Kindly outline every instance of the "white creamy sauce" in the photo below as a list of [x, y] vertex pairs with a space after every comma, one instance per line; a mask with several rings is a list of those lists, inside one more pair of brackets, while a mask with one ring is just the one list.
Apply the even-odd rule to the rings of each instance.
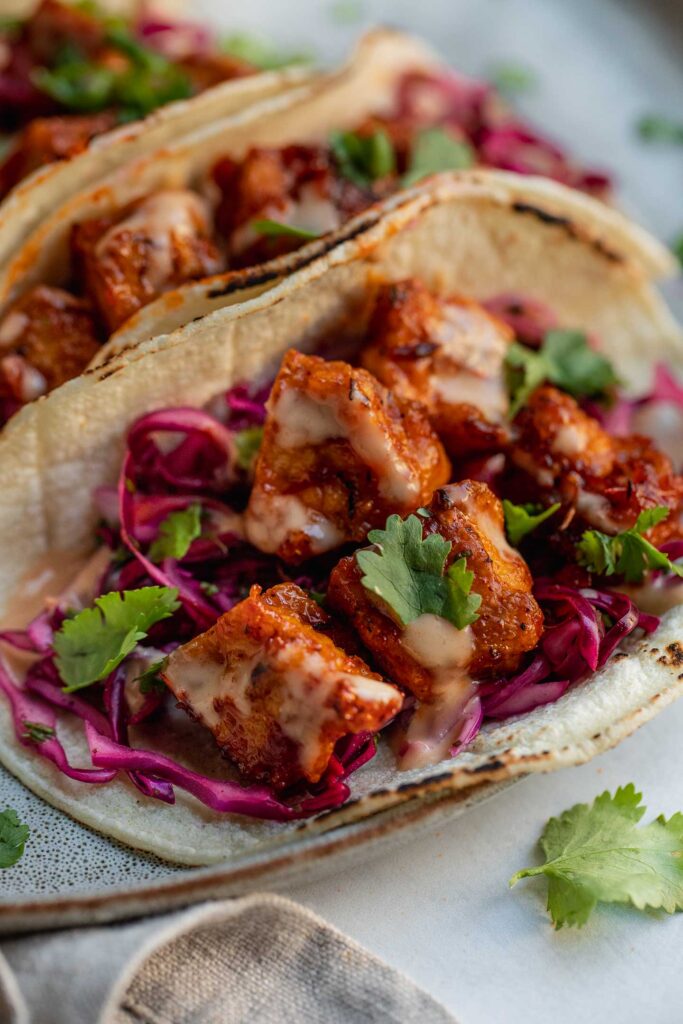
[[17, 342], [20, 337], [29, 325], [29, 318], [27, 314], [19, 310], [14, 310], [9, 312], [0, 324], [0, 348], [8, 347]]
[[334, 438], [346, 439], [358, 457], [376, 473], [380, 493], [389, 500], [406, 504], [420, 496], [420, 482], [415, 473], [398, 451], [391, 435], [371, 409], [359, 401], [332, 396], [326, 401], [318, 401], [294, 388], [287, 388], [281, 392], [269, 410], [278, 426], [278, 443], [283, 447], [316, 446]]
[[543, 467], [539, 466], [534, 457], [530, 454], [521, 450], [516, 446], [513, 450], [513, 460], [518, 467], [527, 473], [543, 487], [549, 488], [553, 486], [554, 480], [554, 476], [551, 470]]
[[298, 197], [293, 203], [286, 222], [291, 226], [321, 235], [337, 229], [340, 225], [340, 213], [330, 199], [322, 195], [313, 183], [309, 183], [300, 189]]
[[462, 730], [465, 708], [475, 691], [475, 686], [467, 669], [474, 651], [474, 639], [471, 627], [460, 630], [441, 616], [424, 613], [406, 626], [401, 637], [402, 645], [420, 665], [430, 670], [434, 679], [434, 699], [428, 704], [421, 704], [414, 714], [405, 733], [403, 753], [399, 757], [399, 767], [403, 770], [437, 763], [447, 757]]
[[505, 535], [503, 522], [499, 523], [487, 512], [482, 512], [478, 506], [475, 495], [470, 491], [466, 484], [453, 484], [445, 488], [449, 498], [457, 508], [461, 510], [490, 542], [496, 550], [500, 558], [519, 562], [520, 557], [517, 551], [510, 546]]
[[209, 216], [208, 205], [199, 195], [187, 190], [165, 190], [142, 201], [130, 215], [110, 228], [98, 242], [95, 250], [98, 260], [106, 264], [110, 260], [116, 264], [120, 250], [119, 235], [124, 232], [135, 232], [149, 241], [151, 246], [146, 276], [151, 287], [156, 290], [161, 290], [174, 273], [174, 246], [196, 237], [199, 231], [208, 231]]
[[578, 423], [569, 423], [562, 426], [554, 437], [551, 449], [555, 452], [570, 458], [574, 458], [582, 453], [586, 448], [589, 440], [588, 431]]
[[47, 392], [47, 381], [43, 374], [29, 363], [21, 355], [11, 354], [0, 358], [0, 365], [4, 374], [21, 402], [31, 402]]
[[458, 372], [440, 372], [433, 377], [434, 392], [444, 401], [451, 404], [463, 403], [478, 407], [490, 421], [499, 421], [503, 419], [507, 411], [509, 403], [507, 393], [501, 377], [485, 378], [465, 370]]
[[611, 507], [609, 501], [602, 495], [580, 489], [576, 501], [576, 508], [579, 514], [590, 524], [605, 533], [614, 534], [620, 531], [620, 524], [611, 516]]
[[339, 546], [344, 540], [343, 534], [327, 519], [317, 511], [307, 506], [295, 495], [272, 495], [254, 491], [245, 518], [246, 535], [251, 543], [265, 553], [275, 553], [289, 536], [301, 532], [309, 538], [311, 554], [319, 554]]
[[194, 715], [206, 726], [214, 732], [223, 717], [216, 705], [224, 698], [229, 698], [244, 719], [252, 714], [252, 704], [247, 692], [251, 682], [253, 672], [261, 657], [261, 650], [248, 657], [233, 657], [229, 666], [210, 657], [192, 655], [181, 648], [178, 652], [171, 654], [165, 673], [178, 700], [188, 704]]
[[508, 336], [500, 327], [483, 309], [452, 303], [444, 303], [442, 316], [430, 325], [430, 334], [441, 347], [443, 352], [463, 369], [484, 377], [490, 377], [500, 374], [508, 343]]

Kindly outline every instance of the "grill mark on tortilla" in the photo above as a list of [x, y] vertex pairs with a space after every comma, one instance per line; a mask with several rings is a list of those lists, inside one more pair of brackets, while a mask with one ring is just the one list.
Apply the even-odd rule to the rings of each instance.
[[624, 263], [623, 257], [609, 248], [599, 239], [588, 237], [567, 217], [552, 214], [541, 208], [525, 202], [516, 201], [511, 204], [514, 211], [523, 215], [532, 215], [543, 223], [561, 228], [567, 235], [576, 240], [586, 242], [591, 245], [594, 249], [611, 262], [618, 264]]

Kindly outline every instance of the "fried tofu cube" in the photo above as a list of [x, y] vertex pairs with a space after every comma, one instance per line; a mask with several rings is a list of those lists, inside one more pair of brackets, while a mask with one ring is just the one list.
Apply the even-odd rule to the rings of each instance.
[[32, 400], [81, 373], [99, 350], [99, 342], [94, 316], [88, 303], [63, 290], [46, 286], [37, 286], [28, 292], [12, 306], [0, 323], [0, 397], [9, 398], [21, 404]]
[[551, 386], [544, 386], [535, 390], [514, 420], [514, 436], [509, 455], [515, 467], [524, 473], [523, 481], [516, 481], [528, 493], [530, 480], [543, 504], [560, 500], [575, 517], [573, 528], [580, 530], [588, 526], [609, 534], [615, 534], [633, 526], [642, 511], [659, 506], [671, 508], [670, 516], [647, 533], [648, 540], [657, 545], [680, 533], [681, 514], [683, 510], [683, 479], [674, 472], [670, 459], [647, 438], [636, 435], [616, 439], [607, 433], [596, 419], [582, 410], [574, 398]]
[[294, 585], [261, 593], [258, 586], [253, 587], [249, 597], [223, 615], [210, 630], [171, 653], [163, 676], [183, 709], [212, 732], [218, 745], [248, 779], [266, 781], [276, 789], [284, 789], [302, 781], [317, 783], [325, 772], [338, 740], [347, 735], [380, 729], [402, 708], [402, 694], [370, 670], [361, 659], [347, 654], [319, 629], [327, 615]]
[[222, 266], [220, 255], [211, 238], [210, 215], [207, 203], [193, 191], [177, 189], [160, 191], [138, 202], [118, 219], [91, 219], [74, 226], [71, 240], [75, 266], [85, 282], [85, 288], [110, 332], [114, 331], [138, 310], [166, 291], [188, 281], [218, 272]]
[[335, 548], [348, 541], [363, 541], [370, 529], [383, 524], [390, 512], [407, 513], [427, 500], [434, 489], [449, 480], [450, 466], [441, 444], [431, 428], [422, 408], [415, 403], [399, 402], [367, 372], [340, 361], [329, 362], [291, 350], [285, 356], [270, 397], [262, 445], [256, 460], [254, 483], [245, 517], [247, 536], [256, 547], [293, 564]]
[[362, 576], [355, 554], [342, 559], [332, 572], [327, 597], [330, 608], [351, 623], [372, 656], [374, 663], [393, 680], [426, 703], [442, 699], [450, 686], [461, 687], [463, 680], [491, 678], [516, 670], [523, 654], [536, 646], [543, 631], [543, 615], [532, 593], [532, 577], [522, 556], [506, 543], [502, 504], [485, 484], [467, 480], [437, 490], [422, 519], [423, 538], [437, 534], [452, 543], [445, 568], [464, 555], [468, 571], [475, 573], [471, 591], [482, 596], [477, 619], [461, 631], [440, 615], [424, 614], [402, 627], [378, 598], [361, 584]]
[[428, 410], [431, 423], [451, 456], [456, 459], [498, 450], [504, 446], [507, 435], [505, 421], [509, 401], [504, 378], [504, 362], [508, 346], [513, 337], [510, 329], [475, 302], [455, 297], [445, 299], [435, 296], [417, 279], [408, 279], [380, 288], [361, 358], [362, 364], [398, 397], [422, 402]]

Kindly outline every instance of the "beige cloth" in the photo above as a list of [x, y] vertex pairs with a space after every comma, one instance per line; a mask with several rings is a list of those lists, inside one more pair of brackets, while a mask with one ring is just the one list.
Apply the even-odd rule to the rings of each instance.
[[188, 912], [122, 926], [78, 930], [18, 939], [4, 943], [5, 964], [0, 963], [0, 1022], [6, 1024], [158, 1024], [372, 1024], [455, 1024], [445, 1009], [407, 978], [307, 910], [279, 896], [262, 895], [205, 905]]

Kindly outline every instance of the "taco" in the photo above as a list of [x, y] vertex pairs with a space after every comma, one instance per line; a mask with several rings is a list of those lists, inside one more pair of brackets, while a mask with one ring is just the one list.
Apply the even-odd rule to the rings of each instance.
[[420, 794], [441, 794], [585, 761], [621, 740], [677, 696], [681, 688], [681, 517], [683, 481], [656, 442], [631, 430], [683, 405], [681, 387], [661, 365], [650, 397], [624, 401], [616, 378], [651, 377], [658, 362], [683, 366], [682, 336], [648, 279], [640, 233], [596, 203], [541, 180], [484, 171], [438, 178], [348, 224], [348, 237], [286, 278], [260, 285], [237, 271], [223, 307], [166, 335], [137, 342], [18, 413], [0, 439], [0, 604], [3, 616], [0, 718], [0, 760], [42, 798], [99, 831], [176, 862], [203, 864], [362, 818]]
[[[526, 173], [536, 170], [604, 196], [607, 177], [580, 168], [520, 123], [490, 87], [452, 75], [418, 40], [380, 29], [367, 35], [346, 67], [252, 104], [242, 116], [210, 117], [199, 96], [184, 107], [188, 119], [195, 115], [192, 132], [176, 112], [168, 121], [179, 129], [159, 150], [146, 146], [140, 159], [128, 159], [54, 208], [12, 253], [0, 277], [0, 303], [9, 323], [0, 323], [0, 339], [5, 344], [5, 418], [19, 405], [64, 381], [86, 365], [104, 339], [157, 296], [188, 280], [205, 278], [223, 270], [256, 265], [304, 246], [303, 261], [325, 248], [332, 234], [354, 215], [435, 171], [484, 163]], [[672, 262], [658, 250], [653, 258], [653, 274], [668, 270]], [[60, 337], [60, 359], [44, 339]], [[296, 269], [297, 256], [282, 271]]]

